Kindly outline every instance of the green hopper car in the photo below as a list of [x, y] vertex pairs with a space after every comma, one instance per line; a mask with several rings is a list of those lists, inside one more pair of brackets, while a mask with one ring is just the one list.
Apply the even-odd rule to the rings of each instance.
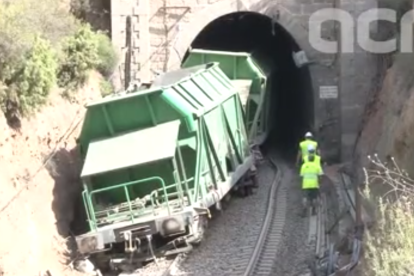
[[[216, 204], [238, 183], [246, 176], [254, 165], [254, 159], [250, 152], [246, 120], [250, 129], [263, 128], [263, 123], [257, 123], [262, 114], [246, 116], [241, 99], [226, 70], [216, 62], [196, 63], [192, 66], [163, 74], [154, 81], [149, 89], [122, 95], [110, 96], [88, 105], [79, 141], [79, 146], [84, 162], [81, 175], [83, 186], [83, 199], [89, 225], [89, 232], [76, 237], [78, 249], [82, 254], [90, 254], [121, 263], [127, 260], [125, 253], [130, 253], [138, 260], [152, 259], [159, 254], [168, 255], [187, 249], [201, 240], [209, 214], [209, 208]], [[257, 93], [263, 97], [262, 83], [257, 82], [258, 89], [248, 89], [254, 95], [249, 97], [253, 102]], [[260, 109], [260, 103], [255, 108]]]
[[270, 106], [270, 86], [267, 74], [271, 70], [262, 64], [259, 65], [252, 57], [251, 54], [242, 52], [232, 52], [218, 51], [195, 49], [191, 49], [188, 56], [183, 63], [182, 67], [188, 67], [211, 62], [218, 62], [220, 68], [231, 81], [239, 93], [245, 110], [245, 122], [250, 142], [256, 144], [262, 144], [266, 139], [269, 129], [270, 122], [268, 117]]

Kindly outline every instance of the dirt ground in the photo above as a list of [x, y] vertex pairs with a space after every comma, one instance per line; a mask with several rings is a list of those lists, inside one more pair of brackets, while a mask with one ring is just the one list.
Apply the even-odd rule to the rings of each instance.
[[[33, 119], [22, 121], [21, 134], [8, 127], [4, 118], [0, 116], [0, 223], [1, 227], [0, 244], [0, 268], [6, 276], [38, 275], [41, 270], [49, 270], [54, 275], [79, 275], [69, 270], [66, 264], [67, 247], [63, 238], [69, 235], [69, 226], [74, 216], [73, 212], [74, 196], [78, 193], [80, 188], [78, 179], [79, 169], [76, 164], [77, 156], [74, 152], [75, 140], [80, 130], [81, 124], [70, 133], [66, 132], [84, 116], [84, 103], [100, 96], [99, 89], [99, 77], [93, 73], [87, 87], [79, 92], [76, 103], [70, 103], [64, 100], [55, 93], [49, 105]], [[55, 153], [46, 166], [41, 165], [53, 151]]]

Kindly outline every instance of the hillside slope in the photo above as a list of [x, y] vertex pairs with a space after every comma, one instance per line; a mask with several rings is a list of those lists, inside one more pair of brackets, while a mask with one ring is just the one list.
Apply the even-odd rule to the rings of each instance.
[[[79, 92], [75, 103], [69, 103], [57, 95], [52, 96], [51, 104], [31, 120], [23, 120], [20, 134], [8, 127], [4, 118], [0, 117], [0, 225], [2, 226], [0, 238], [0, 267], [6, 276], [38, 275], [39, 271], [48, 269], [55, 275], [76, 275], [76, 271], [65, 270], [64, 262], [67, 248], [63, 239], [59, 234], [66, 237], [69, 233], [69, 226], [73, 218], [73, 198], [80, 190], [78, 178], [79, 172], [77, 157], [73, 150], [75, 146], [75, 138], [78, 134], [81, 124], [73, 130], [73, 125], [80, 121], [85, 111], [84, 106], [85, 102], [100, 96], [99, 89], [99, 77], [93, 75], [85, 88]], [[53, 151], [55, 153], [46, 166], [41, 165]]]
[[413, 58], [412, 54], [398, 54], [395, 58], [392, 67], [388, 69], [386, 76], [383, 82], [382, 88], [377, 94], [375, 100], [369, 110], [369, 115], [365, 124], [360, 138], [357, 144], [356, 151], [359, 163], [364, 166], [368, 163], [366, 156], [376, 153], [384, 161], [391, 156], [395, 158], [398, 164], [408, 172], [412, 176], [414, 176], [414, 137], [413, 133], [414, 125], [414, 81]]

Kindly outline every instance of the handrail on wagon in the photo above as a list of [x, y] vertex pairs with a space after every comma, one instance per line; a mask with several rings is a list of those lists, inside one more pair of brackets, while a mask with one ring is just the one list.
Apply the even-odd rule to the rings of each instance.
[[85, 206], [89, 206], [90, 207], [85, 209], [87, 209], [88, 220], [93, 222], [91, 226], [96, 229], [97, 225], [95, 212], [93, 204], [91, 199], [93, 195], [111, 190], [123, 188], [125, 193], [129, 209], [131, 222], [134, 223], [134, 218], [133, 213], [128, 187], [133, 185], [140, 184], [145, 182], [154, 181], [160, 181], [167, 205], [168, 213], [170, 213], [170, 209], [169, 207], [167, 193], [167, 189], [165, 183], [163, 179], [159, 177], [150, 177], [144, 179], [133, 181], [112, 186], [94, 190], [89, 193], [83, 193], [83, 198]]
[[[86, 213], [91, 229], [96, 229], [97, 225], [96, 212], [91, 199], [93, 195], [111, 190], [123, 188], [125, 193], [128, 206], [129, 210], [129, 216], [132, 223], [134, 223], [134, 219], [132, 206], [128, 189], [128, 187], [134, 185], [155, 180], [160, 182], [162, 187], [154, 190], [150, 194], [150, 200], [153, 213], [158, 203], [155, 201], [161, 191], [162, 193], [161, 198], [164, 199], [167, 206], [167, 210], [169, 215], [171, 214], [171, 207], [169, 203], [169, 198], [176, 195], [179, 195], [179, 192], [169, 193], [167, 191], [173, 188], [177, 188], [178, 185], [182, 185], [188, 183], [195, 180], [195, 176], [188, 179], [166, 186], [164, 180], [159, 177], [151, 177], [145, 179], [134, 181], [124, 183], [113, 186], [103, 188], [92, 191], [89, 194], [86, 190], [82, 192], [82, 196], [84, 204], [86, 208]], [[203, 176], [210, 172], [206, 169], [201, 175]]]
[[[194, 180], [194, 177], [191, 177], [190, 179], [184, 180], [180, 182], [175, 183], [165, 187], [166, 189], [166, 190], [174, 188], [178, 188], [179, 185], [187, 184]], [[157, 196], [158, 198], [158, 193], [163, 190], [163, 188], [159, 188], [154, 190], [150, 193], [151, 203], [153, 206], [156, 204], [156, 202], [158, 206], [158, 203], [156, 201]], [[181, 195], [182, 197], [182, 192], [176, 191], [178, 192], [169, 193], [165, 196], [165, 192], [164, 195], [162, 197], [166, 197], [179, 196]], [[185, 188], [187, 190], [186, 192], [190, 197], [189, 193], [189, 189]], [[167, 202], [167, 197], [166, 200]]]
[[[195, 177], [191, 177], [186, 180], [172, 184], [168, 186], [166, 186], [167, 191], [168, 189], [178, 187], [179, 184], [182, 184], [181, 185], [190, 183], [191, 181], [195, 181]], [[163, 189], [164, 188], [158, 188], [151, 192], [150, 197], [151, 195], [151, 202], [153, 202], [153, 198], [152, 198], [154, 194], [158, 194], [159, 191]], [[211, 172], [208, 170], [204, 170], [201, 174], [202, 178], [203, 177], [209, 173]], [[180, 193], [178, 192], [174, 192], [176, 193], [166, 194], [169, 196], [179, 195]], [[185, 188], [187, 191], [189, 194], [190, 190], [189, 188], [185, 186]], [[190, 197], [190, 194], [189, 195]]]
[[91, 229], [94, 226], [91, 223], [91, 216], [90, 214], [88, 201], [87, 196], [87, 192], [85, 189], [82, 193], [82, 199], [85, 207], [87, 218], [87, 220], [90, 226]]

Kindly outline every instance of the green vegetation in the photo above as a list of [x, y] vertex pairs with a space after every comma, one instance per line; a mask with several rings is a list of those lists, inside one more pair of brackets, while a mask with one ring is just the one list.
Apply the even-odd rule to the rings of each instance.
[[101, 80], [100, 83], [100, 87], [101, 95], [104, 97], [113, 93], [114, 89], [113, 85], [108, 81], [106, 80]]
[[96, 69], [106, 78], [110, 77], [113, 73], [117, 65], [118, 61], [118, 57], [113, 47], [112, 43], [104, 33], [100, 32], [96, 34], [97, 45], [98, 45], [97, 52], [99, 59], [96, 65]]
[[[371, 276], [391, 276], [412, 275], [414, 264], [414, 203], [413, 199], [414, 191], [414, 181], [402, 170], [394, 163], [394, 159], [390, 165], [383, 164], [377, 157], [371, 160], [374, 169], [366, 172], [367, 183], [370, 184], [365, 192], [366, 196], [377, 208], [377, 222], [374, 228], [367, 231], [365, 242], [365, 265], [364, 274]], [[369, 186], [380, 185], [389, 187], [391, 189], [385, 195], [374, 197], [370, 191]]]
[[[45, 40], [36, 36], [32, 48], [28, 50], [24, 58], [21, 62], [19, 68], [12, 68], [11, 72], [13, 72], [7, 88], [1, 98], [3, 103], [9, 101], [11, 101], [17, 104], [18, 110], [21, 114], [29, 114], [41, 106], [46, 103], [49, 92], [56, 81], [56, 74], [57, 62], [53, 51], [49, 43]], [[7, 106], [2, 107], [7, 109]]]
[[17, 1], [5, 0], [0, 0], [0, 106], [3, 112], [8, 116], [20, 117], [29, 115], [41, 108], [47, 101], [51, 91], [57, 84], [65, 91], [64, 95], [75, 93], [87, 81], [89, 70], [96, 70], [106, 77], [110, 76], [117, 64], [117, 56], [108, 37], [104, 33], [94, 31], [89, 24], [80, 21], [63, 6], [61, 2], [53, 0], [21, 0]]
[[96, 38], [97, 35], [93, 32], [89, 25], [82, 25], [75, 33], [64, 40], [62, 44], [62, 51], [63, 53], [60, 67], [58, 71], [59, 86], [68, 89], [79, 89], [85, 82], [87, 78], [87, 71], [97, 67], [100, 59], [98, 55], [98, 41]]

